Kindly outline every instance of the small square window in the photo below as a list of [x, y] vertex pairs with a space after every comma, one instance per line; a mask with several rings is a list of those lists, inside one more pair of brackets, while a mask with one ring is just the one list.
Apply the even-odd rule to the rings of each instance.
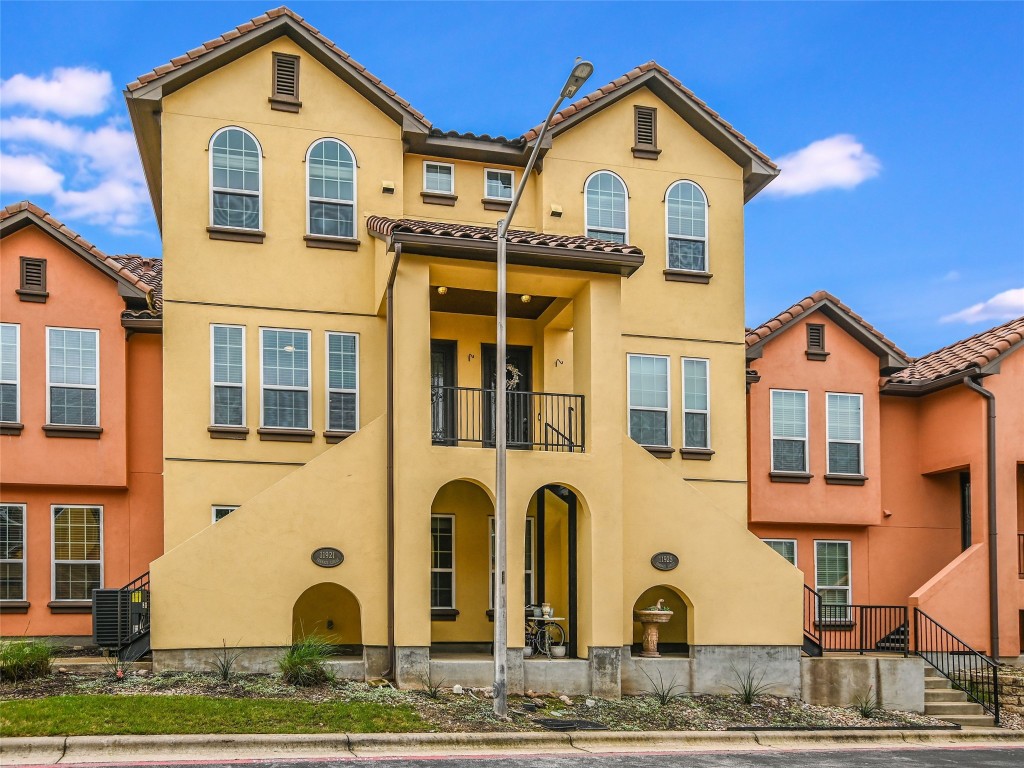
[[424, 191], [429, 193], [442, 194], [454, 194], [454, 165], [445, 163], [424, 162]]
[[512, 200], [514, 192], [514, 171], [487, 169], [485, 172], [485, 197], [490, 199], [501, 200]]

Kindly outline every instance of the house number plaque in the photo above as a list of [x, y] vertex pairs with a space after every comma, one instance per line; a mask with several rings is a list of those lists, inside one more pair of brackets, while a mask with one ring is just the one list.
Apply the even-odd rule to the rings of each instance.
[[652, 557], [651, 562], [656, 569], [663, 571], [669, 571], [675, 569], [679, 564], [679, 557], [673, 553], [667, 552], [659, 552]]
[[311, 556], [312, 562], [319, 566], [326, 568], [335, 567], [341, 564], [344, 560], [344, 554], [339, 550], [332, 547], [322, 547], [315, 550]]

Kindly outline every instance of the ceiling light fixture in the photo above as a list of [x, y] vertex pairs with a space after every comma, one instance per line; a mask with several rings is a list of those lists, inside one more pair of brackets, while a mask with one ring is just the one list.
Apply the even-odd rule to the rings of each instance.
[[443, 296], [444, 295], [448, 292], [448, 288], [445, 286], [437, 286], [436, 290], [438, 294]]

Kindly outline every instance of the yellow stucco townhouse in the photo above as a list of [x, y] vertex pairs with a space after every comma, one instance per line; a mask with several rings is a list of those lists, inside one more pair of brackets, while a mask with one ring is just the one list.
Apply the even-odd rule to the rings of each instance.
[[[247, 648], [242, 665], [271, 670], [282, 649], [309, 632], [324, 634], [339, 646], [338, 673], [360, 679], [390, 674], [403, 686], [418, 686], [429, 675], [473, 686], [492, 680], [491, 560], [494, 500], [495, 232], [537, 136], [534, 130], [512, 139], [442, 131], [294, 12], [280, 7], [153, 70], [128, 86], [126, 97], [163, 239], [165, 554], [151, 566], [153, 659], [157, 669], [201, 667], [222, 643]], [[798, 694], [803, 588], [800, 574], [747, 531], [743, 285], [744, 205], [778, 173], [770, 160], [663, 68], [649, 61], [558, 113], [527, 186], [508, 245], [509, 602], [509, 686], [613, 696], [642, 687], [655, 668], [671, 670], [693, 691], [725, 691], [732, 666], [761, 665], [783, 693]], [[549, 603], [567, 658], [524, 658], [526, 606]], [[662, 659], [639, 659], [640, 626], [632, 613], [663, 598], [674, 613], [661, 632]]]

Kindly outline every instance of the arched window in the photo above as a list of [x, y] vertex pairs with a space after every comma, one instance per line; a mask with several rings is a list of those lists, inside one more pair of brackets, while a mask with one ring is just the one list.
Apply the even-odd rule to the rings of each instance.
[[335, 139], [322, 139], [311, 146], [307, 156], [308, 178], [308, 234], [314, 235], [349, 238], [355, 237], [355, 204], [356, 184], [354, 155], [344, 143]]
[[606, 171], [601, 171], [590, 176], [585, 184], [586, 210], [586, 233], [588, 237], [624, 244], [627, 240], [627, 193], [625, 184], [616, 174]]
[[229, 127], [216, 132], [211, 141], [211, 222], [213, 226], [253, 230], [261, 230], [261, 174], [262, 154], [259, 144], [253, 135], [241, 128]]
[[703, 272], [707, 272], [707, 200], [700, 187], [690, 181], [679, 181], [671, 186], [666, 196], [667, 210], [667, 239], [668, 268]]

